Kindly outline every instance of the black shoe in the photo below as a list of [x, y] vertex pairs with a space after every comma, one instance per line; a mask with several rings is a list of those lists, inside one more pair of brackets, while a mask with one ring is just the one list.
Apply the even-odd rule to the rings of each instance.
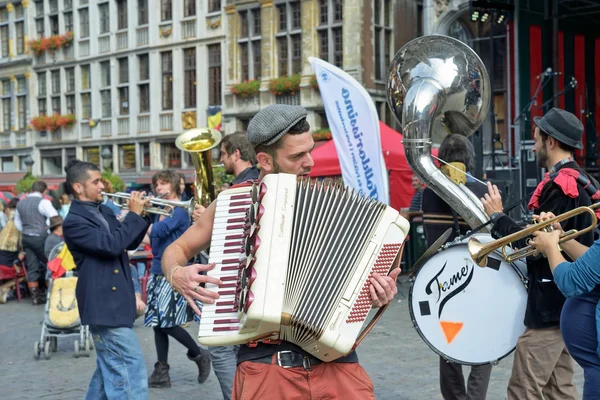
[[31, 297], [33, 306], [34, 305], [41, 305], [46, 303], [46, 298], [41, 292], [39, 288], [35, 287], [31, 287], [30, 290]]
[[154, 366], [154, 370], [152, 374], [148, 380], [148, 387], [155, 388], [171, 388], [171, 383], [169, 373], [169, 367], [168, 363], [159, 361]]
[[198, 378], [198, 383], [202, 384], [207, 380], [211, 370], [211, 360], [208, 351], [201, 348], [199, 348], [200, 354], [194, 358], [190, 356], [188, 351], [187, 355], [188, 359], [195, 362], [197, 364], [199, 373]]

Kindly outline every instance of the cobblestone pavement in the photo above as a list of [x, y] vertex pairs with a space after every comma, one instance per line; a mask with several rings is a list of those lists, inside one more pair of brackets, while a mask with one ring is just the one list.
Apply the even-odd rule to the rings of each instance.
[[[20, 304], [13, 300], [0, 306], [0, 398], [4, 400], [23, 399], [67, 400], [83, 398], [95, 366], [95, 355], [76, 359], [73, 355], [73, 338], [65, 338], [58, 341], [58, 352], [53, 354], [50, 360], [43, 359], [36, 361], [33, 357], [34, 342], [39, 339], [44, 310], [40, 307], [33, 307], [27, 298]], [[408, 296], [409, 283], [401, 283], [399, 294], [382, 319], [359, 347], [359, 358], [375, 384], [377, 398], [383, 400], [416, 400], [441, 399], [438, 387], [438, 357], [423, 342], [412, 327], [408, 311]], [[203, 385], [196, 384], [195, 367], [185, 356], [184, 349], [177, 343], [171, 340], [170, 357], [172, 389], [150, 389], [150, 399], [191, 399], [214, 400], [222, 398], [217, 380], [213, 373]], [[487, 399], [496, 400], [506, 399], [506, 388], [512, 364], [512, 355], [493, 368]], [[141, 326], [139, 319], [133, 327], [144, 350], [148, 371], [152, 370], [155, 354], [152, 330]], [[576, 384], [581, 394], [583, 378], [581, 369], [576, 367]], [[197, 325], [193, 322], [188, 329], [193, 336], [197, 333]], [[468, 376], [468, 366], [464, 372]]]

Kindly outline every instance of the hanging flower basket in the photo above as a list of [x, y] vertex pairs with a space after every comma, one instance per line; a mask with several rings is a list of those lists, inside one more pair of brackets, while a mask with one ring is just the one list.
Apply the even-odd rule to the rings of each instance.
[[62, 115], [56, 114], [52, 116], [46, 116], [42, 115], [31, 119], [30, 124], [35, 130], [39, 132], [48, 131], [53, 132], [58, 129], [64, 127], [71, 127], [76, 121], [76, 116], [72, 114]]
[[231, 92], [238, 97], [243, 98], [247, 98], [256, 96], [259, 94], [260, 84], [260, 80], [250, 80], [232, 85]]
[[318, 141], [331, 140], [332, 138], [331, 132], [329, 128], [321, 128], [314, 131], [312, 136], [314, 141]]
[[56, 50], [70, 46], [74, 38], [73, 32], [68, 32], [63, 35], [55, 35], [48, 37], [42, 37], [42, 38], [29, 41], [28, 44], [29, 48], [33, 51], [36, 56], [39, 56], [42, 52], [46, 51], [55, 52]]
[[269, 88], [272, 93], [277, 96], [287, 94], [292, 95], [292, 96], [299, 92], [301, 76], [300, 74], [296, 74], [291, 76], [284, 76], [274, 79], [269, 82]]

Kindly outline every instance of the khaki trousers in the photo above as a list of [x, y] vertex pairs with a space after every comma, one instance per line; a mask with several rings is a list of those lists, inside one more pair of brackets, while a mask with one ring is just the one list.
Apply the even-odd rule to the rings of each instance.
[[508, 400], [578, 400], [577, 390], [573, 382], [573, 360], [567, 350], [563, 341], [560, 329], [556, 328], [536, 329], [527, 328], [525, 332], [519, 337], [516, 348], [511, 378], [508, 385]]

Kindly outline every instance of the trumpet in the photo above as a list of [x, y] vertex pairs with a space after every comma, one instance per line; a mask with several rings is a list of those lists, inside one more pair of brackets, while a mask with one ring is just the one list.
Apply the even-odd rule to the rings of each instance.
[[[191, 199], [187, 201], [166, 200], [159, 197], [152, 197], [150, 200], [151, 207], [145, 209], [145, 212], [159, 215], [172, 216], [176, 207], [184, 208], [191, 217], [195, 207], [195, 199]], [[124, 210], [129, 210], [127, 202], [130, 198], [130, 194], [124, 192], [110, 193], [102, 192], [102, 195], [111, 199], [115, 205]], [[144, 196], [144, 200], [148, 198]]]
[[475, 238], [471, 238], [468, 242], [468, 250], [474, 262], [481, 267], [487, 266], [487, 259], [490, 254], [498, 249], [501, 249], [503, 259], [510, 263], [529, 256], [535, 255], [537, 251], [533, 246], [529, 245], [509, 253], [507, 249], [510, 243], [517, 241], [529, 236], [534, 232], [539, 231], [549, 231], [553, 230], [553, 223], [561, 222], [584, 213], [590, 214], [592, 221], [589, 226], [581, 230], [573, 229], [561, 234], [559, 244], [573, 239], [594, 229], [598, 221], [594, 210], [600, 207], [600, 202], [589, 206], [582, 206], [547, 220], [540, 222], [520, 231], [494, 241], [484, 244]]

